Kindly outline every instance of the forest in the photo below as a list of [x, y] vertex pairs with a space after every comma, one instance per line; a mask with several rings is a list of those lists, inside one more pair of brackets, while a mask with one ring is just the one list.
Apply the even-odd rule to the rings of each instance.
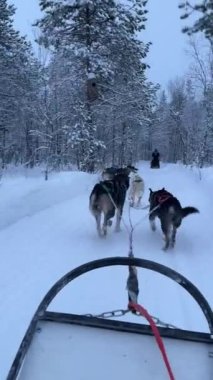
[[[171, 79], [166, 90], [161, 88], [159, 84], [150, 82], [147, 77], [148, 66], [146, 62], [151, 42], [145, 43], [138, 35], [143, 36], [148, 17], [147, 1], [130, 0], [126, 2], [111, 0], [39, 0], [43, 18], [34, 21], [38, 31], [36, 41], [39, 47], [39, 54], [35, 56], [30, 42], [15, 29], [13, 23], [15, 7], [6, 0], [0, 0], [0, 163], [2, 171], [10, 165], [22, 165], [27, 167], [44, 166], [46, 171], [76, 168], [83, 171], [93, 172], [106, 165], [121, 166], [141, 160], [149, 160], [153, 149], [157, 147], [161, 153], [162, 161], [174, 163], [179, 162], [200, 167], [213, 164], [213, 29], [211, 20], [213, 16], [213, 1], [209, 0], [195, 6], [187, 2], [179, 5], [180, 16], [183, 20], [183, 32], [189, 35], [188, 48], [192, 63], [187, 73], [180, 77]], [[184, 28], [185, 24], [189, 25], [192, 12], [199, 16], [194, 24]]]

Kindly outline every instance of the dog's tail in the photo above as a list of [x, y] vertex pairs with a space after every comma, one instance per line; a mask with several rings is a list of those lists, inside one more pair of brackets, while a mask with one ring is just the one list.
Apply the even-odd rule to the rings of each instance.
[[96, 184], [93, 189], [90, 195], [89, 203], [89, 207], [91, 211], [95, 211], [98, 207], [98, 202], [99, 194], [100, 188], [99, 190], [100, 185], [98, 184]]
[[96, 208], [97, 202], [97, 198], [95, 193], [94, 193], [92, 194], [91, 194], [90, 199], [89, 206], [90, 204], [90, 209]]
[[191, 214], [195, 213], [199, 213], [199, 210], [198, 209], [194, 207], [189, 206], [187, 207], [182, 208], [182, 218], [183, 218]]

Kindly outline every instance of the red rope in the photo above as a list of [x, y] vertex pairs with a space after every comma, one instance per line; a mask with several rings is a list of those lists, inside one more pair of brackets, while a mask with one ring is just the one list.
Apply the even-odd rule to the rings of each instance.
[[134, 302], [129, 302], [128, 307], [130, 310], [134, 310], [138, 312], [144, 317], [146, 318], [150, 325], [155, 338], [160, 350], [169, 375], [170, 380], [175, 380], [175, 378], [172, 372], [172, 370], [168, 359], [163, 341], [161, 337], [158, 329], [155, 323], [152, 318], [149, 314], [146, 309], [144, 309], [141, 305], [133, 303]]

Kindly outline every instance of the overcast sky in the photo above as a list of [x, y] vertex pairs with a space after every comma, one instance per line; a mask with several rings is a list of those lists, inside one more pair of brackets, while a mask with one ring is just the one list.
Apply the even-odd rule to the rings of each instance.
[[[187, 37], [181, 33], [181, 28], [186, 24], [180, 20], [180, 11], [178, 7], [179, 0], [148, 0], [148, 6], [149, 12], [146, 27], [146, 31], [141, 33], [141, 37], [147, 41], [152, 41], [153, 44], [150, 48], [150, 52], [147, 58], [147, 61], [151, 67], [148, 72], [149, 79], [160, 84], [165, 87], [170, 79], [172, 79], [185, 73], [189, 64], [189, 59], [185, 51], [187, 47]], [[39, 5], [39, 0], [9, 0], [16, 6], [17, 10], [15, 18], [15, 27], [21, 31], [21, 33], [26, 35], [33, 41], [34, 36], [31, 24], [40, 16]]]

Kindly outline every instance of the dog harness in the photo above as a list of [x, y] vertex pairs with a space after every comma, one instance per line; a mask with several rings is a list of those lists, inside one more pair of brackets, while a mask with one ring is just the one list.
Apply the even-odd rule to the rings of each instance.
[[157, 203], [161, 205], [162, 204], [169, 199], [173, 197], [174, 196], [170, 193], [166, 191], [162, 191], [161, 194], [156, 194], [155, 198], [156, 198]]
[[168, 199], [172, 197], [172, 195], [164, 194], [157, 197], [157, 199], [158, 203], [161, 204], [168, 200]]

